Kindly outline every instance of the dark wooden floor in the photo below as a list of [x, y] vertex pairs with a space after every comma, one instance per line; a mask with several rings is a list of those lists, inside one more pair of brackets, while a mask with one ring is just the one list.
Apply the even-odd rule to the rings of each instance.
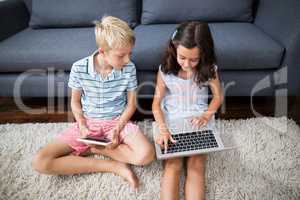
[[[39, 98], [34, 98], [16, 99], [4, 97], [0, 97], [0, 123], [17, 123], [40, 122], [69, 122], [74, 121], [70, 107], [68, 98], [55, 99]], [[274, 113], [275, 101], [273, 98], [267, 97], [255, 97], [253, 101], [253, 109], [251, 109], [250, 98], [248, 97], [227, 97], [224, 102], [222, 107], [217, 114], [217, 118], [226, 119], [235, 119], [248, 118], [257, 116], [256, 112], [263, 116], [273, 116], [277, 113]], [[287, 116], [300, 124], [300, 97], [289, 97], [287, 100]], [[139, 100], [138, 105], [139, 108], [133, 117], [133, 120], [138, 121], [149, 118], [149, 119], [153, 119], [151, 111], [151, 100], [147, 100]]]

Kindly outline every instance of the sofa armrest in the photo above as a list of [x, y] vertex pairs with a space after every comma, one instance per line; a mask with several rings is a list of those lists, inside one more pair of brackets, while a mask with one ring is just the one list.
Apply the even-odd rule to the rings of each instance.
[[254, 23], [256, 25], [269, 35], [276, 41], [280, 43], [285, 49], [285, 53], [282, 62], [281, 67], [287, 67], [288, 81], [287, 79], [288, 87], [288, 94], [293, 95], [300, 96], [300, 80], [298, 77], [300, 73], [300, 11], [300, 0], [286, 0], [282, 1], [280, 0], [276, 1], [272, 0], [259, 0], [258, 5], [257, 12]]
[[0, 41], [1, 41], [22, 30], [28, 27], [29, 18], [29, 13], [25, 4], [22, 0], [5, 0], [0, 2]]

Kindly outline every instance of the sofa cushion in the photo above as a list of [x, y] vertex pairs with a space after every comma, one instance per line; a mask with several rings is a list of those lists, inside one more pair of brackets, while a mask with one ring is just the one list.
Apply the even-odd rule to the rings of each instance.
[[280, 66], [284, 51], [284, 47], [256, 26], [250, 23], [215, 23], [210, 25], [211, 30], [214, 41], [216, 54], [217, 56], [218, 62], [221, 68], [226, 69], [274, 69]]
[[53, 27], [73, 27], [92, 26], [94, 21], [101, 18], [104, 15], [112, 15], [120, 18], [124, 20], [132, 27], [136, 26], [137, 20], [137, 15], [136, 0], [128, 0], [124, 1], [114, 0], [84, 0], [86, 1], [78, 0], [32, 0], [32, 11], [30, 23], [30, 26], [34, 28]]
[[[284, 50], [284, 48], [254, 25], [250, 23], [216, 23], [210, 25], [215, 46], [215, 49], [219, 67], [221, 69], [229, 70], [234, 69], [242, 70], [247, 69], [273, 69], [279, 67]], [[162, 58], [166, 45], [167, 41], [171, 36], [176, 26], [175, 24], [163, 25], [157, 24], [159, 25], [140, 25], [135, 28], [136, 40], [136, 44], [133, 53], [132, 61], [136, 63], [138, 69], [143, 70], [157, 70]]]
[[28, 10], [30, 14], [32, 10], [32, 0], [23, 0], [26, 5], [26, 6]]
[[179, 23], [183, 21], [192, 20], [200, 20], [209, 22], [230, 21], [247, 22], [252, 21], [252, 6], [253, 0], [188, 0], [184, 1], [180, 0], [143, 0], [142, 18], [141, 21], [142, 24], [173, 23]]
[[0, 72], [22, 72], [31, 69], [43, 69], [52, 68], [66, 70], [70, 70], [72, 63], [92, 53], [96, 48], [94, 33], [94, 28], [83, 28], [61, 29], [44, 29], [34, 30], [29, 28], [5, 40], [0, 43]]
[[161, 61], [164, 51], [167, 45], [167, 41], [170, 37], [176, 26], [175, 24], [166, 24], [162, 25], [141, 25], [137, 26], [134, 30], [136, 39], [135, 46], [132, 53], [132, 60], [136, 65], [138, 70], [154, 70], [158, 69], [158, 66]]

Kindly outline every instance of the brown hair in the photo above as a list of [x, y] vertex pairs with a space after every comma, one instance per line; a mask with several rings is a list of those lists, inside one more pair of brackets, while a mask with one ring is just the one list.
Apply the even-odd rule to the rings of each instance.
[[200, 59], [198, 64], [196, 67], [195, 82], [201, 87], [202, 84], [215, 77], [215, 66], [216, 60], [213, 41], [210, 30], [208, 24], [204, 22], [193, 21], [183, 23], [178, 26], [169, 42], [168, 46], [165, 52], [162, 63], [162, 71], [167, 74], [171, 74], [178, 75], [178, 73], [181, 68], [177, 61], [177, 54], [176, 50], [179, 45], [181, 45], [189, 49], [196, 47], [198, 47], [200, 51]]

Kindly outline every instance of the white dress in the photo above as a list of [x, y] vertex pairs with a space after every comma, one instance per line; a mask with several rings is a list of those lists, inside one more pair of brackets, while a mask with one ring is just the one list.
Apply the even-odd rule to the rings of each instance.
[[172, 74], [164, 74], [161, 70], [161, 65], [159, 68], [159, 72], [167, 88], [166, 94], [162, 102], [161, 107], [165, 115], [165, 119], [168, 121], [183, 118], [189, 118], [195, 116], [201, 116], [201, 114], [207, 110], [208, 106], [208, 84], [206, 83], [200, 87], [194, 82], [193, 78], [187, 79], [183, 79], [179, 77]]

